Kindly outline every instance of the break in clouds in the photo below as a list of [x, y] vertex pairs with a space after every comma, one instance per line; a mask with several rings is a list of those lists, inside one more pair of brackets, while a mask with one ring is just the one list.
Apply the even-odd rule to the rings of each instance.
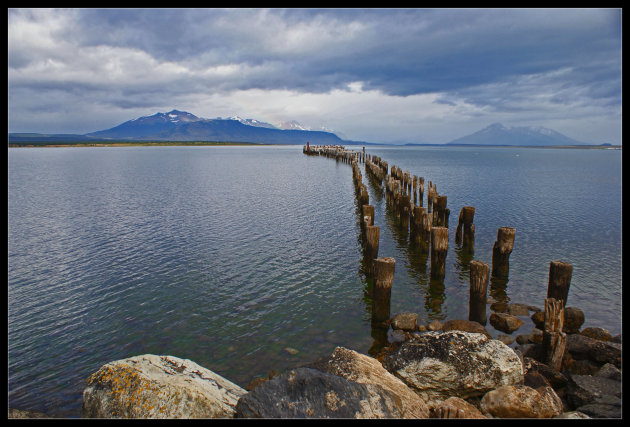
[[274, 123], [295, 119], [311, 127], [325, 126], [341, 132], [350, 139], [378, 142], [443, 142], [476, 131], [491, 123], [546, 126], [581, 140], [620, 143], [621, 127], [621, 11], [617, 9], [442, 9], [436, 10], [414, 9], [269, 9], [75, 9], [71, 10], [9, 9], [9, 130], [13, 132], [89, 132], [113, 126], [129, 119], [175, 108], [208, 118], [238, 114]]

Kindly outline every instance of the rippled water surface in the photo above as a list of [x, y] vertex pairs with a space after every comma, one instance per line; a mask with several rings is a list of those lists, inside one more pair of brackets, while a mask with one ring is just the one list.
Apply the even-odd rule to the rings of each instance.
[[[244, 387], [253, 377], [314, 360], [341, 345], [367, 354], [374, 341], [370, 324], [369, 282], [364, 276], [359, 221], [350, 166], [328, 158], [303, 156], [300, 146], [271, 146], [263, 147], [193, 147], [35, 148], [9, 149], [9, 406], [68, 417], [79, 417], [85, 379], [105, 363], [138, 354], [168, 354], [193, 360]], [[468, 259], [462, 256], [453, 240], [461, 206], [475, 206], [475, 258], [489, 263], [498, 227], [511, 226], [517, 229], [508, 282], [504, 290], [508, 300], [542, 307], [547, 288], [549, 261], [557, 259], [572, 263], [574, 269], [567, 305], [581, 308], [586, 314], [585, 326], [603, 326], [615, 334], [621, 333], [621, 151], [450, 147], [368, 147], [366, 151], [436, 184], [438, 192], [446, 195], [451, 210], [446, 275], [441, 285], [428, 281], [428, 260], [409, 245], [407, 233], [401, 231], [378, 189], [360, 166], [375, 209], [375, 224], [381, 228], [379, 255], [397, 259], [390, 311], [415, 311], [422, 321], [468, 317]], [[493, 335], [500, 333], [487, 325]]]

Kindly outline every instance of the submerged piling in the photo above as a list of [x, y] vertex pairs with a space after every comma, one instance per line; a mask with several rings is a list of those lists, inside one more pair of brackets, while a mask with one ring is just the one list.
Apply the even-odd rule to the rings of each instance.
[[501, 279], [506, 279], [509, 275], [509, 257], [513, 249], [515, 235], [516, 229], [512, 227], [499, 227], [497, 235], [497, 240], [493, 246], [492, 261], [492, 276]]
[[442, 227], [433, 227], [431, 230], [431, 278], [439, 280], [443, 279], [445, 275], [445, 262], [448, 246], [448, 228]]
[[547, 298], [553, 298], [562, 302], [563, 305], [566, 306], [572, 273], [572, 264], [556, 260], [550, 262], [549, 277]]
[[470, 274], [469, 278], [470, 282], [469, 297], [469, 320], [476, 321], [483, 325], [486, 323], [486, 300], [490, 268], [488, 264], [484, 262], [476, 260], [470, 261]]
[[395, 267], [395, 259], [391, 257], [386, 257], [382, 258], [378, 258], [374, 260], [374, 282], [372, 308], [372, 323], [380, 323], [389, 319], [390, 315], [391, 288], [393, 282]]

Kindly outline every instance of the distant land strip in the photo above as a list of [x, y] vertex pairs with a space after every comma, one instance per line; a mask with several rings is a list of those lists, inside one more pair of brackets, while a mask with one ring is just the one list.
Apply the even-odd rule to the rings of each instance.
[[213, 141], [101, 141], [32, 141], [16, 142], [9, 142], [9, 146], [14, 148], [19, 147], [75, 147], [79, 146], [86, 147], [110, 147], [133, 146], [241, 146], [245, 145], [249, 146], [272, 145], [277, 145], [272, 144], [249, 142], [235, 142]]

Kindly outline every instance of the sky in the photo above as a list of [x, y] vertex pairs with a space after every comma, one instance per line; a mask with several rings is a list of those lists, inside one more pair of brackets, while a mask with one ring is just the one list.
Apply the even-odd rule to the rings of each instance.
[[544, 126], [586, 143], [621, 143], [621, 9], [144, 9], [87, 9], [8, 9], [8, 132], [69, 133], [81, 134], [107, 129], [134, 118], [177, 109], [205, 118], [240, 116], [274, 124], [294, 120], [313, 129], [328, 128], [345, 139], [382, 143], [445, 143], [498, 122], [510, 126]]

